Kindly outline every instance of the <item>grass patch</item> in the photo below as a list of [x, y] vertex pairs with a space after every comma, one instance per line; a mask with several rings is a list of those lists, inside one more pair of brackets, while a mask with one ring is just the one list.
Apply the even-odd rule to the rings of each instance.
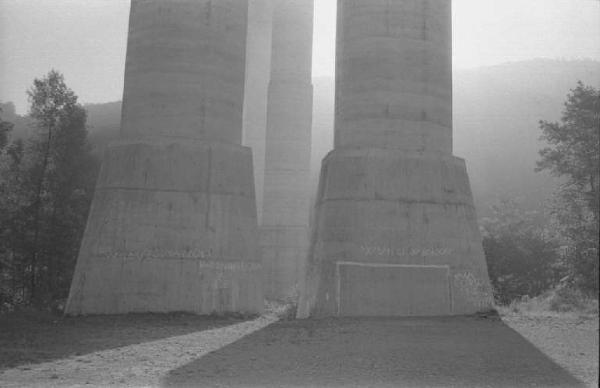
[[544, 315], [571, 314], [589, 316], [598, 316], [599, 311], [598, 306], [598, 299], [587, 296], [578, 290], [567, 287], [562, 287], [549, 290], [538, 296], [531, 298], [527, 296], [514, 300], [508, 306], [499, 306], [498, 309], [502, 314], [523, 313], [533, 315]]

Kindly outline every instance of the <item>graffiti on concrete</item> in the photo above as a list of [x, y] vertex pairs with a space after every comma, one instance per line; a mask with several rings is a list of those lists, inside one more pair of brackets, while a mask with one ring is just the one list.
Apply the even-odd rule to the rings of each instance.
[[115, 251], [102, 253], [97, 255], [101, 258], [105, 258], [109, 259], [113, 258], [132, 259], [153, 259], [157, 258], [184, 259], [209, 259], [213, 257], [213, 253], [212, 249], [204, 250], [193, 249], [191, 250], [175, 250], [153, 249], [141, 249], [143, 250], [121, 251]]
[[423, 248], [405, 247], [399, 248], [379, 246], [373, 246], [361, 245], [361, 251], [367, 256], [372, 256], [397, 257], [408, 256], [429, 257], [446, 256], [452, 254], [453, 250], [450, 248], [441, 248], [429, 247]]
[[175, 250], [145, 249], [147, 250], [129, 251], [116, 251], [95, 255], [100, 259], [142, 260], [149, 259], [181, 259], [194, 260], [198, 268], [202, 268], [220, 270], [259, 270], [263, 267], [260, 262], [252, 261], [235, 261], [219, 260], [214, 258], [212, 249], [204, 250], [184, 250], [186, 251]]

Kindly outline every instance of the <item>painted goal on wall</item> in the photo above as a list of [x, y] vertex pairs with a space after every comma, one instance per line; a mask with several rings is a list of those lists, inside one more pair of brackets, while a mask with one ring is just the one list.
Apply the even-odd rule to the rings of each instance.
[[450, 283], [450, 268], [446, 265], [416, 265], [338, 261], [336, 265], [337, 297], [337, 314], [341, 316], [424, 316], [447, 315], [452, 313], [452, 297]]

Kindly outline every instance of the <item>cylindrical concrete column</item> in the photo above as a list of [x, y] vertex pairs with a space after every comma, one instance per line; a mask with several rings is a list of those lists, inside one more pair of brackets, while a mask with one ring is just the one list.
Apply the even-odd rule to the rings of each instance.
[[122, 130], [123, 136], [129, 138], [141, 138], [155, 136], [174, 138], [183, 138], [241, 144], [243, 95], [244, 87], [247, 1], [233, 0], [179, 0], [175, 1], [149, 0], [134, 0], [131, 7], [123, 99]]
[[450, 0], [339, 0], [336, 69], [335, 148], [323, 160], [316, 209], [315, 223], [307, 265], [306, 278], [298, 308], [298, 317], [337, 315], [430, 315], [467, 314], [489, 309], [492, 302], [492, 294], [465, 163], [452, 155], [451, 17]]
[[185, 311], [203, 314], [232, 312], [261, 313], [263, 306], [262, 265], [258, 250], [258, 235], [251, 149], [241, 146], [245, 59], [247, 0], [132, 0], [125, 80], [121, 139], [108, 147], [104, 157], [79, 254], [66, 309], [67, 314], [113, 314], [117, 313]]
[[294, 82], [311, 83], [312, 65], [313, 5], [314, 0], [274, 0], [273, 23], [271, 74], [271, 82]]
[[293, 296], [307, 253], [309, 244], [308, 237], [310, 190], [310, 155], [312, 120], [312, 83], [311, 79], [312, 57], [313, 0], [274, 0], [271, 71], [268, 95], [263, 211], [261, 229], [261, 250], [266, 272], [265, 281], [267, 298], [282, 299]]
[[260, 226], [262, 220], [265, 159], [266, 124], [267, 118], [267, 98], [270, 75], [273, 0], [249, 0], [248, 19], [248, 31], [246, 53], [246, 79], [244, 101], [243, 124], [243, 144], [252, 148], [256, 191], [257, 213], [258, 221]]
[[368, 147], [451, 154], [452, 146], [452, 131], [451, 0], [370, 0], [366, 1], [338, 1], [336, 83], [335, 148], [345, 148]]
[[265, 177], [263, 225], [285, 225], [308, 226], [308, 199], [312, 113], [312, 82], [311, 78], [312, 54], [313, 0], [276, 0], [274, 4], [273, 17], [273, 30], [271, 64], [271, 76], [268, 93], [265, 165]]

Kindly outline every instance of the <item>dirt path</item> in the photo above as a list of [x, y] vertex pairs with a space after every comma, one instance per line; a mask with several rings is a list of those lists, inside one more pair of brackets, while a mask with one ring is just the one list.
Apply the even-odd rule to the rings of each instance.
[[[276, 316], [264, 316], [257, 319], [205, 330], [119, 347], [32, 365], [25, 365], [0, 372], [0, 387], [44, 387], [55, 386], [59, 387], [96, 386], [158, 386], [160, 378], [173, 369], [177, 368], [236, 341], [244, 336], [261, 329], [277, 320]], [[100, 342], [108, 339], [100, 337]]]
[[599, 332], [598, 317], [563, 314], [549, 315], [540, 315], [508, 314], [502, 318], [509, 326], [517, 331], [556, 362], [591, 387], [598, 387], [598, 368]]
[[0, 387], [56, 386], [88, 386], [301, 387], [571, 387], [584, 386], [579, 380], [592, 384], [597, 380], [598, 318], [587, 320], [510, 316], [505, 318], [506, 323], [496, 318], [469, 317], [373, 319], [340, 319], [279, 321], [272, 315], [250, 321], [220, 320], [186, 315], [135, 315], [76, 318], [57, 321], [16, 321], [0, 327]]
[[163, 380], [164, 386], [243, 387], [533, 387], [577, 387], [583, 385], [516, 332], [498, 319], [493, 320], [469, 317], [422, 319], [351, 319], [278, 322], [217, 351], [169, 373]]

